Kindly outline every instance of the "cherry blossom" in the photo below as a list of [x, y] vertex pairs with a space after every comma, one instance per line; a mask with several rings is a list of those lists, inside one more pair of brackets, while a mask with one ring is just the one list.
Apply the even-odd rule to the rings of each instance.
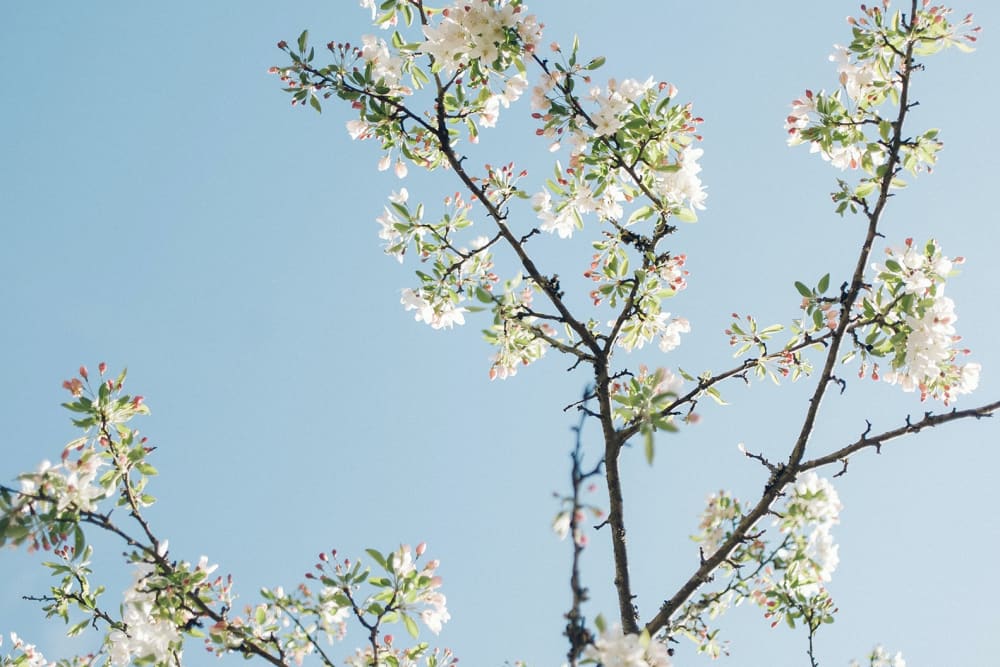
[[703, 149], [687, 146], [678, 157], [678, 169], [669, 171], [658, 172], [656, 176], [655, 188], [656, 192], [664, 197], [669, 203], [680, 206], [689, 206], [695, 209], [704, 210], [707, 196], [701, 181], [697, 174], [701, 171], [701, 167], [697, 162], [703, 153]]
[[416, 309], [415, 320], [425, 322], [435, 329], [450, 328], [457, 324], [462, 326], [465, 322], [463, 313], [467, 312], [467, 308], [459, 307], [447, 300], [440, 300], [435, 303], [429, 301], [412, 289], [407, 288], [402, 291], [401, 303], [407, 311]]
[[147, 588], [147, 583], [150, 577], [154, 576], [155, 568], [150, 563], [140, 562], [136, 564], [132, 585], [125, 592], [122, 608], [125, 630], [114, 629], [107, 636], [108, 651], [111, 663], [117, 667], [128, 665], [132, 659], [151, 659], [158, 664], [169, 662], [174, 654], [180, 655], [181, 635], [176, 625], [169, 619], [156, 617], [156, 594]]
[[906, 667], [906, 663], [901, 652], [897, 652], [895, 655], [890, 657], [889, 653], [881, 645], [877, 645], [868, 656], [868, 661], [863, 665], [855, 660], [851, 660], [850, 667]]
[[624, 634], [619, 623], [603, 630], [599, 637], [584, 652], [584, 657], [599, 663], [604, 667], [670, 667], [671, 663], [666, 645], [647, 637], [649, 635]]

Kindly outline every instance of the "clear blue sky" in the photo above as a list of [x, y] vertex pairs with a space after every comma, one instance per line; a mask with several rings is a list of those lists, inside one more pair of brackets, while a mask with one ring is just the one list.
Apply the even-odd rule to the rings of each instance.
[[[0, 408], [5, 431], [0, 476], [5, 482], [59, 453], [72, 434], [59, 385], [80, 363], [130, 367], [130, 388], [145, 395], [154, 413], [139, 424], [157, 446], [152, 520], [178, 557], [194, 561], [203, 553], [235, 576], [243, 602], [254, 602], [258, 587], [297, 583], [320, 551], [336, 547], [346, 554], [426, 540], [441, 567], [453, 620], [439, 637], [471, 667], [522, 659], [537, 667], [561, 664], [570, 547], [551, 536], [552, 491], [565, 491], [573, 417], [560, 409], [577, 398], [588, 378], [554, 355], [503, 383], [487, 381], [489, 349], [477, 333], [486, 321], [439, 333], [414, 320], [397, 302], [414, 269], [382, 255], [374, 219], [398, 180], [375, 170], [377, 147], [350, 141], [343, 126], [352, 113], [331, 103], [322, 115], [292, 109], [267, 67], [284, 62], [274, 44], [308, 27], [319, 44], [375, 32], [354, 0], [279, 4], [254, 1], [65, 3], [41, 1], [0, 5], [3, 104], [0, 108], [0, 344], [7, 387]], [[546, 42], [580, 36], [583, 54], [609, 57], [600, 75], [670, 80], [703, 118], [708, 210], [676, 236], [677, 250], [689, 256], [690, 287], [668, 306], [692, 321], [693, 331], [670, 357], [634, 354], [627, 362], [721, 370], [733, 364], [723, 331], [733, 310], [786, 324], [798, 312], [793, 280], [813, 281], [829, 270], [836, 285], [849, 274], [862, 225], [833, 215], [827, 194], [840, 174], [803, 149], [786, 148], [782, 126], [789, 102], [805, 88], [833, 88], [832, 43], [850, 41], [845, 19], [856, 3], [549, 2], [528, 3], [547, 25]], [[830, 589], [842, 613], [817, 639], [823, 665], [844, 665], [879, 642], [903, 651], [910, 666], [993, 665], [1000, 621], [990, 573], [1000, 541], [994, 503], [1000, 423], [956, 424], [858, 457], [838, 486], [845, 509], [836, 531], [842, 561]], [[948, 290], [958, 305], [958, 327], [984, 368], [980, 391], [959, 405], [979, 404], [1000, 395], [995, 297], [1000, 279], [994, 195], [998, 165], [995, 76], [1000, 67], [997, 5], [977, 0], [955, 9], [975, 12], [985, 29], [979, 52], [936, 56], [917, 80], [913, 130], [940, 126], [945, 146], [938, 169], [893, 200], [885, 224], [890, 242], [937, 237], [946, 253], [969, 259]], [[660, 440], [657, 464], [650, 470], [635, 451], [626, 454], [626, 500], [639, 608], [646, 619], [698, 562], [688, 539], [707, 494], [725, 487], [748, 499], [763, 484], [761, 469], [738, 457], [736, 442], [782, 457], [805, 407], [806, 385], [725, 387], [731, 407], [703, 406], [701, 424]], [[813, 446], [817, 454], [854, 440], [869, 418], [880, 431], [928, 408], [896, 388], [853, 381], [844, 397], [832, 397]], [[34, 556], [5, 550], [0, 581], [0, 632], [16, 631], [54, 658], [69, 647], [24, 594], [44, 593], [50, 582]], [[771, 631], [757, 609], [740, 608], [724, 622], [735, 665], [805, 665], [805, 636], [782, 628]], [[544, 144], [531, 137], [527, 100], [502, 116], [523, 133], [485, 132], [476, 159], [527, 166], [536, 189], [551, 168]], [[583, 572], [594, 599], [585, 612], [613, 614], [606, 535], [596, 534]], [[435, 202], [458, 186], [447, 172], [424, 176], [410, 172], [410, 196]], [[121, 546], [101, 542], [112, 582], [128, 577], [114, 559]], [[192, 643], [186, 663], [210, 663]], [[699, 662], [682, 643], [677, 664]], [[556, 238], [537, 246], [562, 251]]]

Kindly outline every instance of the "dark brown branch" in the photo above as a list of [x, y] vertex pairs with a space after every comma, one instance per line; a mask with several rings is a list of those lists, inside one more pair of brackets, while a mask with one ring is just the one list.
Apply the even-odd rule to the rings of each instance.
[[959, 419], [992, 417], [993, 413], [1000, 409], [1000, 400], [977, 407], [961, 410], [953, 410], [949, 412], [936, 415], [928, 412], [920, 421], [911, 422], [908, 417], [904, 426], [875, 435], [863, 434], [858, 440], [827, 455], [800, 463], [799, 469], [803, 471], [842, 462], [846, 471], [846, 461], [849, 456], [863, 449], [870, 447], [880, 448], [882, 444], [908, 434], [914, 434], [928, 428], [932, 428]]

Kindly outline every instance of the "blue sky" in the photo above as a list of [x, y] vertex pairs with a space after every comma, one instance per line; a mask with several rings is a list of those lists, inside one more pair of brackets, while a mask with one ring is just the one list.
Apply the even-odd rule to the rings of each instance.
[[[351, 141], [343, 129], [352, 112], [330, 103], [322, 115], [291, 108], [267, 67], [284, 62], [274, 44], [309, 27], [316, 41], [354, 41], [374, 29], [353, 0], [286, 4], [230, 0], [211, 3], [5, 3], [0, 8], [3, 51], [0, 150], [0, 342], [8, 388], [0, 407], [6, 433], [0, 475], [5, 481], [58, 454], [74, 433], [62, 408], [60, 382], [82, 363], [130, 367], [130, 388], [145, 395], [154, 413], [139, 425], [157, 446], [152, 519], [179, 559], [204, 555], [235, 576], [244, 602], [253, 602], [258, 587], [295, 584], [322, 549], [353, 553], [426, 540], [441, 566], [453, 620], [439, 637], [469, 665], [562, 664], [569, 548], [551, 535], [552, 491], [566, 491], [573, 415], [562, 412], [589, 379], [553, 355], [504, 382], [488, 382], [489, 349], [479, 336], [484, 319], [452, 331], [433, 331], [402, 310], [398, 296], [416, 268], [382, 255], [375, 221], [389, 192], [405, 184], [413, 197], [435, 202], [458, 187], [450, 173], [416, 174], [403, 181], [376, 171], [377, 146]], [[733, 366], [724, 330], [733, 311], [784, 324], [798, 314], [793, 280], [846, 279], [863, 229], [857, 219], [835, 217], [827, 196], [840, 174], [803, 148], [787, 149], [781, 127], [790, 101], [807, 88], [833, 88], [832, 43], [847, 43], [853, 2], [811, 3], [801, 8], [775, 3], [582, 3], [554, 0], [528, 4], [547, 26], [545, 42], [580, 36], [582, 54], [608, 56], [600, 76], [669, 80], [705, 119], [701, 176], [709, 189], [708, 210], [676, 236], [677, 251], [688, 253], [689, 288], [668, 305], [694, 327], [671, 357], [636, 353], [618, 362], [719, 370]], [[818, 639], [823, 665], [844, 665], [879, 642], [904, 652], [910, 665], [989, 665], [1000, 614], [989, 598], [991, 561], [1000, 541], [993, 507], [999, 426], [989, 422], [953, 425], [858, 456], [837, 486], [845, 508], [836, 534], [842, 560], [830, 589], [842, 611]], [[913, 130], [940, 126], [945, 146], [937, 169], [897, 196], [885, 217], [888, 242], [936, 237], [947, 254], [968, 257], [962, 273], [947, 286], [961, 316], [957, 326], [984, 369], [980, 390], [959, 405], [982, 404], [998, 396], [995, 293], [1000, 277], [993, 191], [998, 170], [994, 85], [1000, 54], [993, 39], [1000, 13], [992, 2], [958, 5], [956, 13], [974, 12], [985, 31], [978, 52], [932, 57], [917, 81]], [[639, 608], [646, 619], [697, 563], [689, 540], [706, 495], [724, 487], [747, 499], [765, 482], [760, 469], [738, 456], [737, 442], [782, 457], [798, 425], [811, 384], [723, 388], [730, 407], [703, 406], [701, 424], [660, 439], [656, 467], [648, 468], [637, 451], [625, 453], [626, 499]], [[830, 397], [813, 446], [818, 454], [855, 439], [868, 419], [885, 430], [929, 408], [893, 387], [853, 381], [843, 397]], [[46, 591], [47, 577], [34, 556], [4, 550], [0, 632], [16, 631], [54, 657], [72, 648], [22, 595]], [[735, 665], [804, 665], [805, 635], [768, 627], [756, 609], [740, 608], [723, 622]], [[477, 161], [525, 165], [536, 188], [551, 171], [551, 156], [532, 134], [526, 99], [481, 137]], [[613, 613], [606, 535], [595, 534], [583, 572], [593, 597], [586, 613]], [[575, 243], [543, 238], [537, 250], [559, 262], [586, 264], [585, 234]], [[129, 575], [115, 559], [122, 547], [101, 541], [107, 579], [121, 584]], [[682, 643], [677, 664], [699, 662]], [[191, 644], [189, 664], [211, 662]], [[526, 208], [517, 225], [534, 224]]]

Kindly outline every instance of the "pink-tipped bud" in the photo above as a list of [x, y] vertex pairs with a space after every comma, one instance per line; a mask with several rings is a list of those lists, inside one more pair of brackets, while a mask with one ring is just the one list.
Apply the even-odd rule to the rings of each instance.
[[99, 371], [99, 372], [102, 376], [107, 370], [107, 364], [104, 362], [100, 362], [98, 367]]
[[89, 379], [88, 378], [88, 371], [86, 367], [86, 366], [81, 365], [79, 369], [79, 373], [81, 377], [85, 380]]
[[133, 398], [132, 403], [134, 408], [137, 408], [141, 406], [143, 402], [144, 398], [144, 397], [140, 395]]
[[426, 549], [426, 542], [420, 542], [417, 546], [415, 552], [418, 557], [422, 556]]

